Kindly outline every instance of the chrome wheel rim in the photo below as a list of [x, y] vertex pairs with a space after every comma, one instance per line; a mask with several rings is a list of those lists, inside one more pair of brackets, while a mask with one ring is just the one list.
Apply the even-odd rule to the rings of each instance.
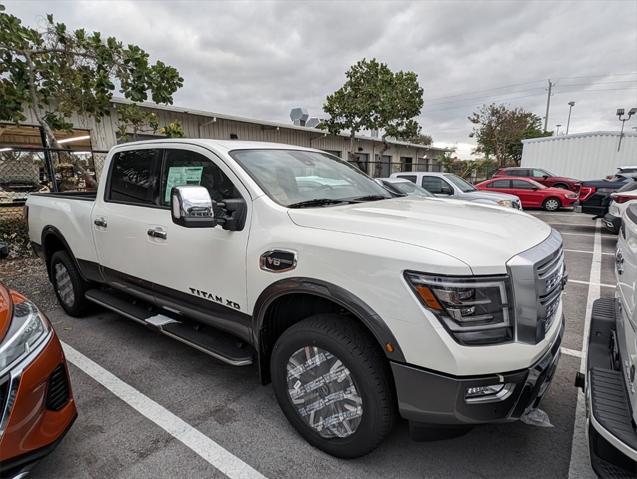
[[552, 211], [558, 209], [559, 205], [557, 201], [558, 200], [547, 200], [546, 205], [547, 209]]
[[362, 399], [354, 382], [351, 372], [335, 355], [321, 348], [313, 346], [307, 346], [299, 349], [290, 356], [287, 365], [287, 378], [288, 394], [293, 405], [302, 420], [322, 437], [327, 439], [348, 437], [355, 433], [362, 419], [363, 411]]
[[66, 267], [61, 263], [56, 263], [54, 269], [56, 285], [56, 289], [60, 298], [65, 305], [69, 306], [73, 304], [75, 297], [73, 289], [73, 286], [70, 275]]

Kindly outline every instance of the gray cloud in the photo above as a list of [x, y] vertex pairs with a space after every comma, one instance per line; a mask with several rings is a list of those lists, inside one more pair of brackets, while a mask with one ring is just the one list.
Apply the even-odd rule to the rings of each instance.
[[[425, 91], [425, 105], [421, 119], [424, 130], [440, 144], [458, 144], [463, 157], [467, 155], [471, 147], [467, 117], [479, 104], [500, 101], [544, 115], [546, 78], [556, 79], [549, 126], [566, 123], [569, 100], [576, 101], [570, 131], [617, 129], [619, 123], [614, 115], [615, 108], [637, 106], [637, 75], [608, 75], [637, 71], [637, 1], [535, 2], [405, 2], [389, 1], [355, 2], [333, 1], [311, 2], [131, 2], [23, 2], [5, 1], [8, 11], [36, 26], [49, 11], [69, 26], [97, 30], [143, 47], [153, 56], [177, 67], [185, 79], [185, 87], [174, 96], [176, 105], [271, 120], [288, 121], [289, 108], [300, 105], [319, 115], [324, 97], [342, 84], [347, 67], [361, 58], [377, 57], [394, 69], [415, 70]], [[502, 90], [497, 87], [520, 84]], [[637, 119], [626, 125], [637, 126]]]

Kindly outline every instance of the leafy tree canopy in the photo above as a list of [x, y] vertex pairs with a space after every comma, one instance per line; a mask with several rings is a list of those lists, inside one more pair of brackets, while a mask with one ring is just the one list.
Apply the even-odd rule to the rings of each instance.
[[353, 144], [355, 134], [363, 130], [383, 130], [383, 141], [388, 137], [407, 139], [415, 137], [419, 134], [420, 127], [414, 118], [420, 114], [423, 104], [423, 90], [418, 83], [417, 75], [412, 72], [392, 72], [387, 65], [374, 59], [368, 60], [364, 59], [351, 66], [347, 73], [344, 85], [326, 98], [323, 108], [329, 118], [322, 122], [319, 127], [335, 134], [348, 130]]
[[4, 12], [5, 8], [0, 5], [0, 120], [17, 122], [26, 120], [23, 111], [30, 110], [44, 130], [51, 146], [59, 146], [55, 138], [54, 129], [71, 129], [69, 120], [73, 113], [92, 116], [98, 120], [110, 112], [110, 102], [116, 87], [124, 97], [136, 102], [146, 101], [149, 96], [155, 103], [172, 103], [172, 94], [183, 85], [183, 80], [176, 69], [159, 61], [151, 65], [147, 52], [135, 45], [125, 45], [113, 37], [104, 37], [98, 32], [89, 33], [82, 29], [71, 31], [62, 23], [56, 23], [51, 15], [47, 15], [45, 25], [41, 30], [24, 26], [18, 17]]
[[416, 144], [427, 146], [428, 146], [432, 145], [433, 141], [432, 135], [428, 135], [419, 133], [415, 136], [410, 138], [408, 138], [409, 142]]
[[518, 166], [521, 159], [523, 146], [521, 140], [552, 135], [552, 132], [544, 132], [541, 125], [541, 118], [537, 115], [520, 108], [509, 108], [505, 105], [490, 104], [482, 106], [467, 119], [474, 125], [473, 131], [470, 136], [476, 138], [477, 146], [474, 153], [482, 154], [487, 158], [495, 158], [499, 166]]

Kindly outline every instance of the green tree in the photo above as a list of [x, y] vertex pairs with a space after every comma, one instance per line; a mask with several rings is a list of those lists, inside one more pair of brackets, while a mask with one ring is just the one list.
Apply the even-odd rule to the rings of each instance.
[[374, 130], [383, 131], [382, 136], [385, 147], [381, 155], [388, 147], [387, 138], [406, 139], [417, 137], [421, 128], [413, 118], [420, 114], [423, 104], [423, 90], [418, 83], [417, 76], [414, 72], [392, 72], [387, 65], [374, 59], [369, 60], [363, 59], [350, 67], [346, 74], [346, 80], [343, 86], [327, 97], [323, 109], [329, 117], [318, 126], [334, 135], [346, 130], [350, 133], [350, 152], [354, 151], [355, 134], [363, 130]]
[[543, 132], [541, 124], [541, 118], [537, 115], [520, 108], [509, 108], [505, 105], [490, 104], [482, 106], [467, 119], [474, 125], [473, 131], [469, 136], [476, 139], [477, 147], [473, 152], [484, 155], [487, 159], [493, 157], [501, 167], [508, 166], [516, 166], [520, 164], [522, 153], [522, 139], [552, 136], [552, 132]]
[[428, 135], [419, 133], [415, 136], [410, 138], [407, 138], [409, 142], [416, 144], [427, 146], [428, 146], [432, 145], [433, 141], [432, 135]]
[[117, 105], [118, 127], [117, 131], [118, 137], [127, 141], [130, 140], [134, 141], [138, 139], [138, 135], [144, 133], [157, 133], [170, 138], [181, 138], [185, 136], [185, 133], [180, 122], [175, 120], [165, 126], [160, 128], [158, 119], [156, 113], [140, 108], [137, 104]]
[[110, 112], [111, 100], [116, 87], [124, 97], [136, 102], [146, 101], [150, 96], [155, 103], [172, 103], [172, 94], [183, 85], [183, 80], [176, 69], [159, 61], [151, 65], [147, 52], [135, 45], [124, 45], [114, 37], [105, 38], [98, 32], [88, 33], [83, 29], [69, 31], [65, 24], [54, 22], [52, 15], [47, 15], [45, 26], [39, 30], [25, 26], [17, 16], [6, 13], [4, 6], [0, 5], [0, 120], [18, 122], [26, 120], [23, 112], [29, 109], [46, 134], [49, 146], [59, 148], [54, 130], [69, 130], [72, 126], [69, 120], [74, 113], [93, 117], [98, 121]]

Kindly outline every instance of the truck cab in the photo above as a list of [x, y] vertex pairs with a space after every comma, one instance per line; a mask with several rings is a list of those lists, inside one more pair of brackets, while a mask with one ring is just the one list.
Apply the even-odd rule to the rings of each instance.
[[516, 209], [433, 197], [396, 197], [352, 165], [319, 150], [269, 143], [183, 139], [138, 142], [115, 146], [108, 155], [97, 192], [36, 194], [29, 197], [27, 208], [30, 240], [45, 262], [60, 304], [72, 317], [87, 314], [95, 303], [234, 366], [255, 365], [263, 384], [271, 382], [280, 406], [293, 427], [312, 445], [338, 457], [357, 457], [372, 451], [391, 430], [398, 415], [409, 422], [413, 437], [464, 431], [478, 424], [515, 421], [537, 407], [549, 386], [558, 361], [564, 326], [561, 295], [566, 279], [561, 236], [547, 224]]
[[637, 477], [637, 400], [635, 371], [637, 364], [637, 205], [630, 205], [624, 212], [620, 229], [615, 261], [615, 271], [617, 282], [615, 298], [600, 298], [594, 302], [591, 319], [586, 375], [584, 382], [580, 376], [579, 384], [584, 386], [591, 461], [595, 472], [601, 477]]

